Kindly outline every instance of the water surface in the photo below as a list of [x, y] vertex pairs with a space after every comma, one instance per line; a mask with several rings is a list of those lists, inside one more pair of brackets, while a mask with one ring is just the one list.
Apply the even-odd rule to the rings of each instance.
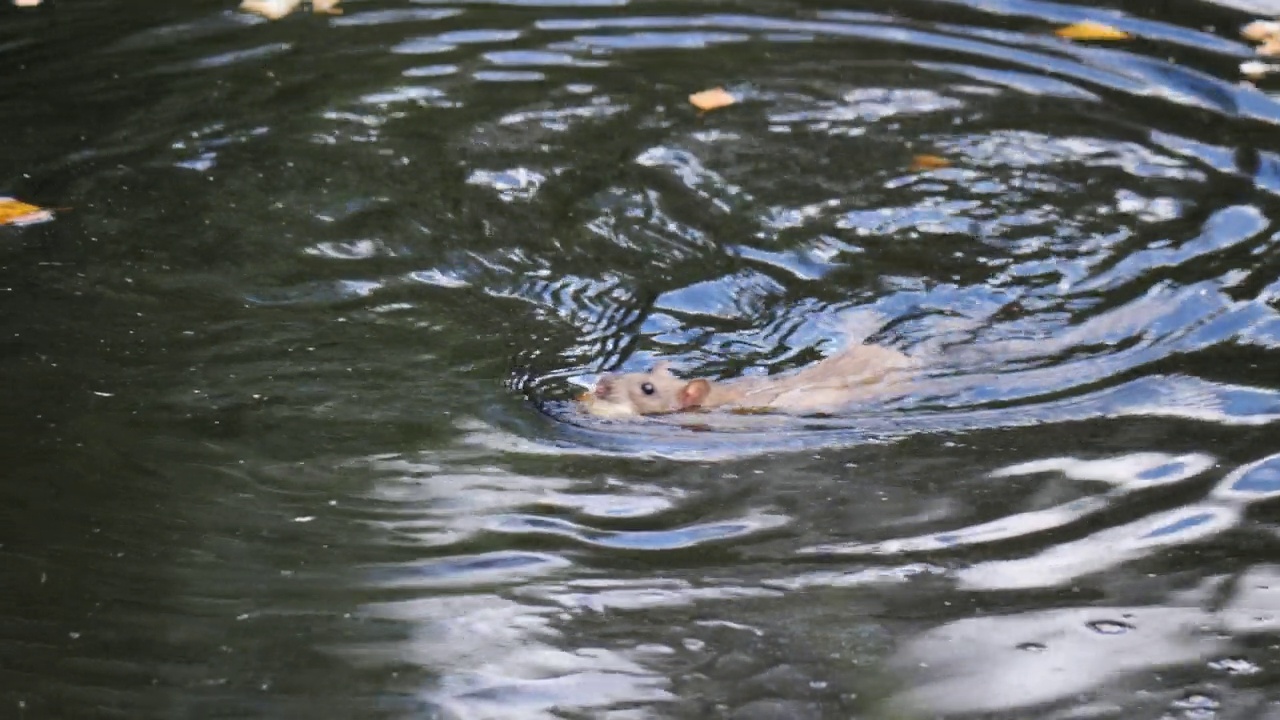
[[[0, 716], [24, 718], [926, 718], [1262, 718], [1277, 713], [1278, 575], [1280, 266], [1273, 215], [1280, 214], [1280, 85], [1239, 83], [1244, 11], [1189, 0], [1170, 4], [941, 1], [892, 3], [347, 2], [340, 17], [302, 12], [275, 22], [236, 12], [231, 2], [98, 2], [0, 10], [1, 194], [60, 209], [52, 223], [0, 229], [6, 478], [0, 498]], [[719, 377], [799, 368], [839, 346], [850, 316], [879, 318], [869, 339], [932, 359], [933, 390], [823, 418], [744, 416], [620, 424], [581, 418], [567, 401], [604, 370], [640, 370], [665, 357], [682, 373]], [[1067, 43], [1053, 28], [1091, 18], [1133, 34], [1125, 43]], [[699, 114], [687, 95], [724, 85], [739, 103]], [[949, 167], [912, 170], [919, 154], [946, 157]]]

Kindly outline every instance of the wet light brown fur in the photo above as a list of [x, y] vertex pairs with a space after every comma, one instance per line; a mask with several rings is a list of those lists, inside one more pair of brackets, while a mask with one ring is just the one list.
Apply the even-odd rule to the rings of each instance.
[[601, 417], [625, 417], [717, 408], [807, 414], [836, 412], [858, 402], [887, 397], [902, 389], [916, 364], [911, 358], [893, 349], [875, 345], [859, 344], [848, 347], [807, 368], [777, 376], [736, 378], [724, 381], [702, 379], [682, 380], [671, 374], [666, 362], [659, 362], [650, 372], [602, 376], [593, 390], [580, 398], [584, 411]]

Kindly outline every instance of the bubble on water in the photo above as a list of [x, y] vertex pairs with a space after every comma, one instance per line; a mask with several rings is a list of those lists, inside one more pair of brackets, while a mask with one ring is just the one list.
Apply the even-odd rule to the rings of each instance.
[[1097, 633], [1107, 635], [1120, 635], [1136, 629], [1136, 627], [1130, 624], [1118, 621], [1106, 620], [1087, 622], [1086, 626]]

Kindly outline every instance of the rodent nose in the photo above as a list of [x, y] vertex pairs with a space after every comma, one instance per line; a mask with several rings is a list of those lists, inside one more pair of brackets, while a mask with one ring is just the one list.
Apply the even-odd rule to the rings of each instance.
[[596, 396], [602, 399], [607, 398], [613, 388], [613, 379], [606, 376], [599, 379], [594, 390]]

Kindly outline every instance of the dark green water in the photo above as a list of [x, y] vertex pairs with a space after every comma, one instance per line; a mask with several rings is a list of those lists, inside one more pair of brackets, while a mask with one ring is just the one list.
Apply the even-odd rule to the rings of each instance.
[[[341, 18], [301, 13], [273, 23], [235, 12], [233, 2], [62, 1], [30, 11], [0, 8], [0, 194], [63, 209], [47, 224], [0, 228], [0, 365], [5, 380], [0, 538], [0, 718], [41, 718], [605, 718], [1280, 718], [1280, 270], [1280, 108], [1276, 82], [1239, 86], [1241, 13], [1203, 3], [873, 2], [350, 2]], [[881, 317], [875, 341], [942, 359], [939, 391], [810, 421], [751, 416], [686, 425], [585, 421], [565, 401], [605, 369], [642, 369], [663, 356], [686, 374], [721, 375], [800, 368], [829, 350], [849, 312]], [[1092, 17], [1134, 33], [1131, 42], [1070, 44], [1051, 36], [1055, 26]], [[743, 102], [700, 116], [686, 96], [721, 84]], [[946, 156], [952, 167], [915, 173], [912, 156]]]

